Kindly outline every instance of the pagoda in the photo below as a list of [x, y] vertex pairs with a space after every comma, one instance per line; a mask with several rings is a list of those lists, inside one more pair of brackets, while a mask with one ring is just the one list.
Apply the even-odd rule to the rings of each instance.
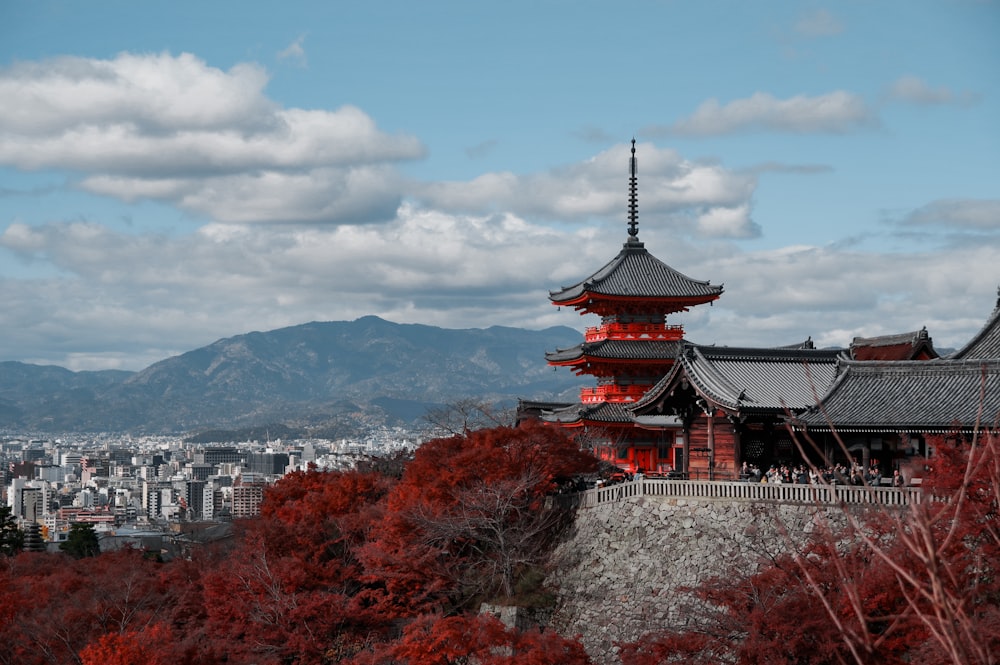
[[688, 278], [650, 254], [638, 237], [637, 165], [634, 138], [631, 150], [628, 211], [628, 237], [618, 255], [592, 275], [574, 285], [551, 291], [549, 297], [553, 305], [574, 308], [582, 314], [600, 315], [600, 325], [586, 328], [583, 342], [576, 346], [547, 353], [546, 360], [553, 367], [569, 367], [575, 374], [595, 376], [597, 386], [582, 388], [579, 403], [543, 410], [541, 419], [568, 427], [586, 429], [586, 442], [598, 457], [629, 471], [662, 472], [686, 467], [673, 433], [670, 429], [647, 430], [637, 425], [628, 407], [636, 402], [672, 368], [684, 345], [683, 326], [668, 324], [666, 317], [718, 299], [724, 287]]

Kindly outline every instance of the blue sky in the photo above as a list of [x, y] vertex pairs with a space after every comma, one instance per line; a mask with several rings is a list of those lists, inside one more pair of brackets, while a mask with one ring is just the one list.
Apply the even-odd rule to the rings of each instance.
[[693, 342], [782, 346], [810, 336], [821, 345], [846, 345], [852, 338], [927, 329], [939, 347], [959, 347], [980, 328], [998, 299], [1000, 255], [1000, 2], [964, 0], [796, 2], [375, 2], [64, 2], [0, 3], [0, 299], [0, 358], [84, 369], [134, 369], [231, 335], [318, 320], [349, 320], [365, 315], [451, 327], [593, 325], [596, 321], [549, 306], [547, 292], [588, 276], [616, 254], [626, 237], [628, 143], [635, 136], [639, 166], [639, 236], [654, 255], [692, 277], [726, 285], [720, 302], [677, 317]]

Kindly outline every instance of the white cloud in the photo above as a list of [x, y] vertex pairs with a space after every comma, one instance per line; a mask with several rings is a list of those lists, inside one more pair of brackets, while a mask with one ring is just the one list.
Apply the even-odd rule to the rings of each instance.
[[861, 97], [845, 91], [835, 91], [827, 94], [812, 97], [800, 95], [785, 99], [779, 99], [767, 93], [758, 92], [747, 98], [735, 100], [723, 105], [716, 99], [710, 99], [702, 103], [691, 116], [679, 120], [669, 128], [670, 132], [683, 135], [717, 135], [749, 131], [763, 131], [805, 133], [845, 133], [877, 124], [877, 119]]
[[[598, 218], [619, 218], [624, 229], [628, 201], [626, 194], [630, 146], [618, 145], [583, 162], [544, 173], [521, 176], [510, 173], [489, 173], [468, 182], [443, 182], [426, 184], [415, 189], [414, 196], [428, 207], [477, 212], [506, 210], [523, 216], [536, 216], [577, 222]], [[756, 179], [752, 174], [738, 173], [714, 164], [703, 164], [683, 159], [676, 151], [641, 143], [637, 148], [639, 171], [638, 193], [640, 229], [647, 219], [657, 224], [681, 217], [719, 214], [720, 209], [747, 210], [756, 187]], [[734, 225], [732, 216], [727, 224], [715, 223], [702, 226], [701, 232], [723, 237], [746, 237], [759, 234], [759, 230], [751, 224]], [[684, 226], [675, 226], [675, 230], [684, 230]]]
[[[394, 221], [381, 225], [299, 226], [207, 225], [188, 237], [123, 233], [93, 223], [59, 223], [30, 228], [12, 223], [0, 237], [0, 248], [51, 267], [51, 278], [0, 278], [0, 328], [0, 358], [18, 358], [91, 369], [115, 366], [136, 369], [163, 357], [200, 347], [221, 337], [318, 320], [349, 320], [372, 313], [396, 321], [455, 327], [503, 325], [537, 328], [559, 324], [581, 327], [594, 321], [549, 305], [546, 292], [585, 278], [614, 256], [625, 236], [623, 229], [604, 225], [555, 230], [510, 213], [487, 215], [450, 214], [403, 205]], [[649, 225], [641, 235], [649, 252], [691, 277], [725, 284], [726, 291], [717, 304], [677, 316], [695, 342], [735, 345], [780, 345], [812, 337], [819, 345], [844, 345], [853, 337], [911, 331], [926, 325], [939, 346], [959, 346], [978, 330], [994, 305], [1000, 259], [1000, 243], [914, 255], [854, 251], [831, 247], [789, 247], [779, 250], [746, 252], [726, 243], [691, 244], [667, 229]], [[744, 209], [708, 212], [702, 220], [738, 229], [746, 221]]]
[[902, 221], [904, 224], [919, 225], [935, 225], [963, 229], [1000, 231], [1000, 200], [968, 199], [948, 199], [934, 201], [927, 204], [905, 216]]
[[794, 31], [799, 34], [806, 37], [822, 37], [840, 34], [844, 31], [844, 27], [843, 23], [826, 9], [816, 9], [800, 16], [794, 25]]
[[888, 89], [887, 96], [892, 100], [924, 105], [954, 104], [967, 105], [977, 102], [979, 96], [969, 92], [956, 93], [946, 86], [933, 87], [922, 79], [912, 75], [906, 75], [893, 82]]
[[778, 250], [747, 253], [735, 252], [703, 261], [698, 274], [711, 276], [714, 281], [725, 281], [727, 291], [716, 304], [709, 321], [691, 330], [690, 339], [705, 343], [765, 345], [791, 344], [811, 336], [818, 346], [845, 346], [856, 336], [871, 336], [914, 331], [926, 326], [938, 347], [959, 347], [980, 329], [993, 309], [999, 274], [995, 266], [1000, 265], [1000, 245], [984, 243], [974, 248], [957, 248], [930, 253], [912, 254], [848, 251], [830, 247], [790, 247]]
[[399, 204], [402, 194], [393, 163], [423, 157], [424, 148], [416, 138], [384, 134], [366, 113], [349, 105], [332, 111], [281, 108], [264, 95], [267, 74], [255, 65], [239, 65], [223, 73], [191, 55], [121, 55], [110, 61], [70, 58], [14, 66], [0, 71], [0, 98], [19, 99], [18, 105], [0, 105], [0, 163], [23, 169], [66, 169], [83, 173], [82, 188], [128, 201], [150, 197], [225, 221], [353, 222], [366, 218], [381, 220]]
[[80, 185], [88, 191], [110, 195], [128, 201], [144, 198], [163, 200], [189, 212], [221, 222], [238, 223], [338, 223], [383, 222], [393, 217], [401, 201], [403, 186], [396, 172], [385, 167], [361, 166], [352, 168], [318, 168], [302, 173], [289, 173], [274, 171], [203, 177], [196, 180], [191, 178], [145, 179], [120, 176], [97, 176], [83, 180]]
[[294, 62], [301, 67], [307, 66], [307, 59], [304, 47], [305, 35], [300, 35], [298, 38], [277, 54], [278, 60], [288, 60]]
[[741, 205], [733, 207], [720, 207], [710, 208], [698, 218], [697, 225], [700, 235], [715, 237], [745, 238], [760, 236], [760, 227], [752, 221], [750, 215], [749, 205]]
[[253, 64], [238, 64], [226, 72], [208, 66], [200, 59], [190, 54], [121, 54], [112, 60], [64, 57], [38, 62], [23, 62], [0, 70], [0, 99], [18, 99], [18, 104], [0, 105], [0, 128], [6, 133], [41, 137], [57, 135], [79, 128], [91, 127], [98, 129], [105, 125], [133, 125], [137, 133], [153, 135], [181, 131], [231, 129], [253, 130], [267, 127], [278, 106], [262, 94], [269, 78], [264, 70]]

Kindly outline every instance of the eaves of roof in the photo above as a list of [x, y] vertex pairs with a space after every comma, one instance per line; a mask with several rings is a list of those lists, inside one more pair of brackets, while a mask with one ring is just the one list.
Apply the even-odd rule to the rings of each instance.
[[935, 359], [924, 361], [905, 361], [883, 362], [842, 360], [840, 375], [820, 403], [801, 414], [797, 419], [797, 426], [818, 430], [857, 431], [944, 431], [958, 427], [969, 428], [980, 422], [987, 427], [993, 425], [1000, 414], [1000, 359], [971, 359], [967, 360]]
[[541, 419], [546, 422], [568, 425], [589, 423], [596, 424], [620, 425], [633, 423], [632, 413], [627, 408], [628, 404], [616, 402], [604, 402], [592, 405], [575, 404], [563, 409], [548, 411], [541, 415]]
[[716, 405], [734, 412], [745, 413], [783, 413], [787, 411], [800, 411], [814, 404], [827, 389], [835, 377], [837, 353], [833, 351], [818, 351], [766, 349], [740, 349], [721, 354], [715, 349], [696, 347], [683, 354], [680, 362], [686, 375], [699, 392]]
[[723, 292], [723, 287], [692, 279], [675, 270], [650, 254], [636, 238], [630, 237], [617, 256], [591, 276], [571, 286], [550, 292], [550, 299], [554, 304], [570, 303], [588, 293], [612, 296], [623, 296], [643, 298], [664, 298], [695, 299], [700, 302], [707, 302], [716, 299]]
[[590, 358], [606, 360], [643, 361], [673, 361], [678, 355], [683, 343], [679, 341], [636, 340], [603, 340], [595, 342], [586, 342], [571, 348], [546, 353], [545, 358], [549, 363], [563, 363]]

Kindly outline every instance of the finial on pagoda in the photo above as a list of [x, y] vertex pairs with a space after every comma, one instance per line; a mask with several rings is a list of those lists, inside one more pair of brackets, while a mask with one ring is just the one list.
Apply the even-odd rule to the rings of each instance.
[[637, 192], [637, 161], [635, 155], [635, 145], [636, 141], [634, 136], [632, 140], [630, 167], [629, 202], [629, 208], [628, 235], [632, 238], [637, 238], [638, 215]]

